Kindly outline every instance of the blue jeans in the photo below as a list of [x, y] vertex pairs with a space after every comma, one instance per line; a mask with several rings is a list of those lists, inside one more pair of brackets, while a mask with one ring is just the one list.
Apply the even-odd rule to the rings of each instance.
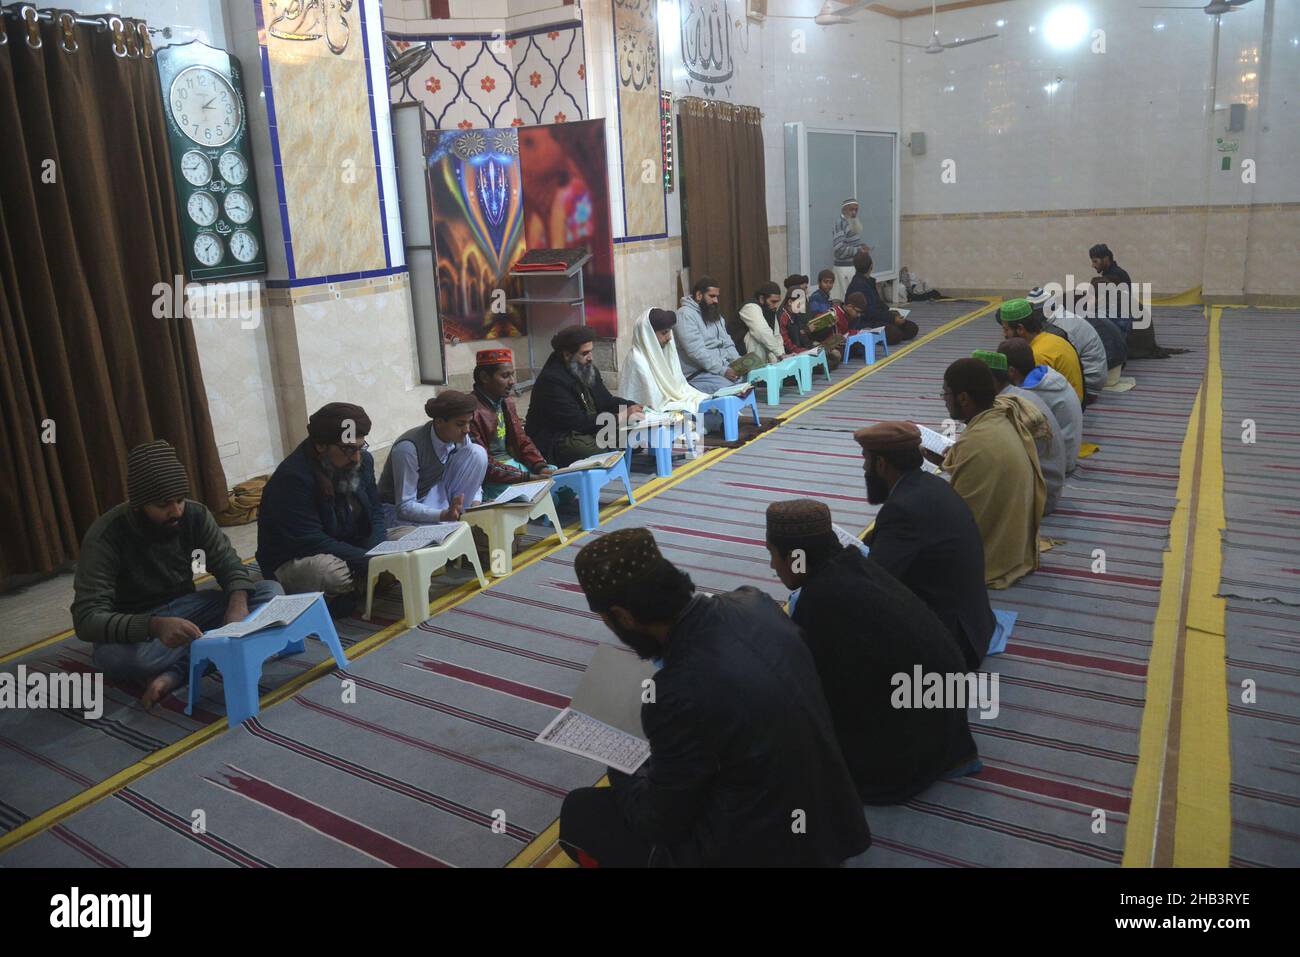
[[[165, 671], [177, 675], [182, 686], [188, 681], [189, 659], [189, 643], [175, 648], [166, 646], [158, 638], [142, 642], [126, 643], [95, 643], [92, 660], [95, 667], [111, 680], [122, 683], [146, 684]], [[149, 611], [152, 616], [185, 618], [205, 631], [222, 625], [229, 596], [221, 589], [208, 589], [185, 595]], [[284, 592], [277, 582], [260, 581], [248, 598], [250, 612]]]

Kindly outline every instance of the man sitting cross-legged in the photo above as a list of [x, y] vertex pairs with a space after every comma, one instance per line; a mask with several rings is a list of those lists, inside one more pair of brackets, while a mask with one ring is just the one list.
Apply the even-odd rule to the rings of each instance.
[[385, 527], [375, 479], [374, 462], [365, 440], [371, 429], [371, 419], [360, 405], [337, 402], [325, 405], [308, 419], [308, 437], [278, 466], [265, 487], [259, 512], [257, 558], [264, 575], [279, 582], [287, 593], [324, 592], [335, 616], [347, 614], [355, 603], [356, 594], [366, 584], [367, 551], [385, 539]]
[[619, 639], [643, 659], [662, 659], [662, 667], [654, 676], [653, 700], [641, 706], [641, 720], [652, 754], [635, 776], [609, 770], [610, 788], [579, 788], [568, 795], [561, 810], [559, 844], [575, 861], [590, 866], [835, 866], [869, 847], [870, 837], [862, 807], [840, 751], [814, 662], [797, 629], [774, 600], [751, 586], [717, 595], [696, 592], [690, 577], [665, 560], [648, 529], [612, 531], [583, 548], [575, 558], [575, 573], [591, 607]]
[[459, 521], [464, 507], [481, 502], [483, 481], [487, 471], [488, 458], [486, 449], [469, 438], [470, 425], [479, 403], [472, 395], [447, 389], [425, 403], [425, 413], [432, 421], [409, 430], [395, 440], [380, 477], [379, 492], [387, 527]]
[[611, 424], [634, 424], [643, 411], [640, 405], [610, 393], [594, 363], [594, 334], [588, 326], [573, 325], [560, 329], [551, 339], [552, 352], [536, 378], [526, 418], [526, 431], [548, 461], [564, 467], [580, 459], [618, 448], [616, 442], [602, 449], [601, 432]]
[[918, 332], [916, 323], [887, 307], [879, 293], [875, 279], [871, 275], [873, 264], [870, 254], [864, 251], [857, 254], [854, 260], [855, 275], [846, 292], [845, 302], [856, 293], [861, 293], [867, 305], [854, 325], [850, 324], [854, 330], [884, 328], [887, 342], [890, 346], [915, 338]]
[[556, 470], [547, 462], [528, 435], [517, 411], [513, 396], [516, 378], [512, 352], [508, 349], [490, 349], [477, 351], [473, 392], [477, 405], [470, 426], [470, 435], [474, 442], [486, 450], [490, 458], [481, 492], [485, 498], [494, 498], [510, 485], [544, 478]]
[[867, 539], [872, 560], [892, 573], [933, 611], [959, 643], [967, 666], [974, 670], [984, 658], [997, 626], [985, 586], [984, 553], [979, 528], [966, 502], [941, 477], [922, 470], [921, 434], [913, 422], [889, 421], [858, 430], [853, 434], [863, 451], [868, 503], [881, 506]]
[[1069, 382], [1054, 369], [1046, 365], [1039, 365], [1028, 343], [1019, 338], [1003, 339], [997, 350], [1007, 357], [1007, 376], [1010, 383], [1034, 394], [1049, 408], [1061, 434], [1064, 454], [1065, 474], [1072, 474], [1076, 467], [1082, 439], [1083, 423], [1082, 407]]
[[895, 674], [911, 675], [918, 666], [923, 674], [957, 675], [967, 672], [966, 659], [953, 634], [907, 586], [856, 547], [842, 544], [833, 530], [830, 511], [824, 503], [807, 498], [769, 504], [766, 514], [766, 540], [773, 570], [792, 593], [789, 615], [801, 628], [818, 671], [841, 749], [862, 801], [870, 805], [896, 804], [908, 800], [939, 779], [978, 771], [980, 766], [965, 707], [895, 708]]
[[[94, 645], [93, 665], [111, 680], [143, 685], [141, 703], [148, 709], [188, 680], [190, 643], [208, 629], [240, 619], [282, 591], [273, 581], [255, 582], [205, 505], [187, 499], [190, 481], [171, 444], [158, 440], [133, 448], [128, 455], [128, 501], [109, 510], [92, 524], [83, 541], [74, 579], [74, 599], [71, 610], [76, 637]], [[195, 555], [221, 586], [219, 590], [195, 590]]]
[[738, 314], [746, 329], [743, 341], [746, 352], [757, 355], [762, 365], [770, 365], [781, 361], [788, 354], [804, 350], [796, 348], [787, 349], [779, 323], [780, 288], [772, 281], [762, 283], [755, 292], [752, 300], [741, 307]]
[[998, 397], [996, 384], [988, 367], [978, 359], [967, 358], [954, 361], [944, 373], [943, 394], [950, 416], [968, 425], [940, 463], [950, 475], [952, 488], [966, 501], [979, 527], [984, 548], [986, 584], [991, 588], [1006, 588], [1039, 566], [1038, 532], [1045, 501], [1045, 486], [1032, 433], [1048, 424], [1035, 407], [1019, 398]]
[[721, 314], [719, 303], [720, 288], [717, 280], [703, 275], [694, 283], [691, 295], [682, 297], [678, 310], [674, 339], [683, 371], [693, 387], [710, 395], [737, 381], [740, 376], [730, 365], [741, 357], [736, 344], [743, 339], [743, 327], [730, 327]]
[[[999, 351], [977, 350], [971, 356], [985, 363], [993, 374], [999, 396], [1016, 396], [1029, 402], [1036, 407], [1047, 422], [1048, 427], [1035, 436], [1036, 449], [1044, 480], [1046, 493], [1044, 515], [1051, 514], [1055, 509], [1063, 489], [1066, 473], [1066, 454], [1060, 428], [1047, 404], [1036, 393], [1013, 384], [1009, 379], [1007, 354]], [[1024, 340], [1013, 340], [1022, 344]]]
[[1060, 373], [1070, 384], [1081, 404], [1086, 400], [1082, 368], [1077, 352], [1070, 342], [1054, 334], [1044, 331], [1044, 317], [1041, 309], [1034, 308], [1026, 299], [1015, 299], [1003, 303], [997, 313], [1005, 339], [1020, 338], [1030, 345], [1037, 364], [1046, 365]]

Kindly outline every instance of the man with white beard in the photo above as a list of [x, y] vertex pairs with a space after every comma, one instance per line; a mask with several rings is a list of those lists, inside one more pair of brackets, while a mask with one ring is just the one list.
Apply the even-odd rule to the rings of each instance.
[[870, 247], [863, 242], [861, 224], [858, 219], [859, 203], [855, 198], [848, 198], [842, 204], [840, 217], [833, 228], [832, 239], [832, 249], [835, 283], [830, 295], [831, 299], [843, 299], [847, 294], [847, 290], [856, 273], [854, 260], [859, 252], [870, 252]]

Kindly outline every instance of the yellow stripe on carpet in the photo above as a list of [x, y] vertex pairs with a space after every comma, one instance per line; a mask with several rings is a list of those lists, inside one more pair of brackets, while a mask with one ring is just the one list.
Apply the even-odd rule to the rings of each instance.
[[1219, 341], [1221, 307], [1210, 308], [1207, 369], [1190, 417], [1180, 457], [1177, 503], [1170, 527], [1170, 544], [1164, 556], [1160, 598], [1154, 626], [1146, 693], [1123, 861], [1124, 867], [1175, 866], [1228, 866], [1230, 853], [1229, 751], [1225, 670], [1224, 601], [1216, 597], [1221, 569], [1220, 531], [1224, 526], [1222, 448], [1222, 387]]

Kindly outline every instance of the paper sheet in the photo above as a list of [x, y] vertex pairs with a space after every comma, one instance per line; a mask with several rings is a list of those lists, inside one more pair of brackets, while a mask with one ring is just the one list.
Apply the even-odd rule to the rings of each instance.
[[948, 450], [956, 441], [923, 425], [918, 425], [921, 436], [923, 448], [939, 455], [945, 455]]
[[649, 742], [615, 728], [571, 708], [566, 708], [557, 715], [535, 740], [552, 747], [583, 756], [628, 774], [634, 774], [650, 755]]
[[869, 547], [859, 538], [837, 524], [832, 523], [832, 529], [836, 535], [840, 543], [846, 546], [851, 545], [856, 547], [865, 555], [869, 555]]
[[380, 543], [368, 551], [367, 555], [382, 555], [407, 552], [440, 544], [464, 523], [458, 522], [446, 522], [419, 526], [399, 539]]
[[224, 637], [241, 638], [260, 630], [289, 624], [303, 613], [323, 594], [319, 592], [314, 592], [287, 596], [277, 596], [257, 610], [257, 613], [242, 621], [230, 623], [204, 633], [202, 637]]

